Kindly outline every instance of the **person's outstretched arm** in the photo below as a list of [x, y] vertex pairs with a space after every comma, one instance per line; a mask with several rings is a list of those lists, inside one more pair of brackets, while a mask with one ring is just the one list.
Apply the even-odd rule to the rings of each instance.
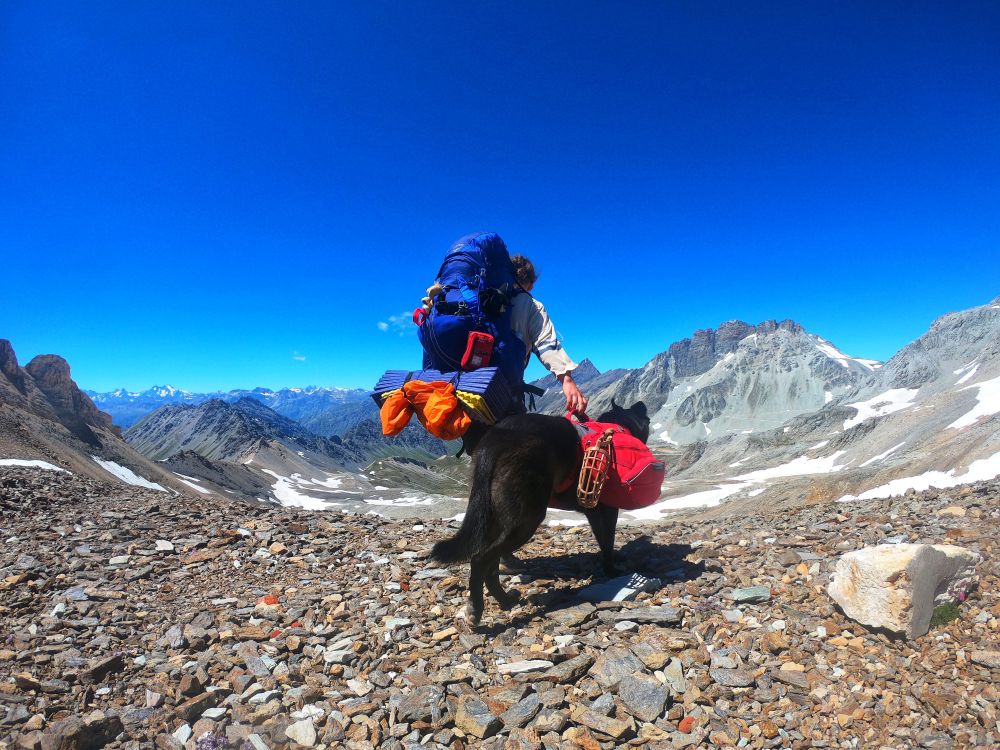
[[567, 404], [567, 410], [581, 413], [585, 411], [587, 404], [587, 399], [572, 378], [571, 372], [578, 366], [568, 355], [562, 347], [558, 339], [555, 328], [542, 303], [532, 298], [532, 310], [528, 322], [527, 331], [532, 350], [546, 368], [555, 375], [561, 384]]

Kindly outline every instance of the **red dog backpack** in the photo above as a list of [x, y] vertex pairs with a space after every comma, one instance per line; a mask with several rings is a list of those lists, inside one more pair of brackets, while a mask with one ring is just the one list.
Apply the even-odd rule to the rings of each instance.
[[581, 439], [581, 446], [584, 451], [597, 442], [607, 429], [615, 430], [612, 441], [614, 448], [614, 457], [600, 496], [600, 503], [624, 510], [634, 510], [652, 505], [659, 498], [665, 474], [665, 464], [657, 459], [645, 443], [631, 435], [627, 429], [617, 424], [588, 421], [581, 424], [588, 432]]

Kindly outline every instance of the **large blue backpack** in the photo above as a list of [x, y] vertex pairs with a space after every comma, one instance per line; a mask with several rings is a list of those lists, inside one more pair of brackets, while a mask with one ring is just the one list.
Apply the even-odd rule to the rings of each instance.
[[460, 371], [470, 333], [477, 330], [494, 336], [494, 344], [490, 366], [496, 366], [507, 381], [516, 399], [521, 397], [526, 347], [511, 327], [511, 303], [516, 294], [525, 293], [517, 284], [515, 271], [507, 247], [498, 234], [489, 231], [463, 236], [450, 247], [435, 281], [443, 289], [433, 300], [432, 310], [420, 326], [418, 335], [424, 350], [423, 367], [448, 372]]

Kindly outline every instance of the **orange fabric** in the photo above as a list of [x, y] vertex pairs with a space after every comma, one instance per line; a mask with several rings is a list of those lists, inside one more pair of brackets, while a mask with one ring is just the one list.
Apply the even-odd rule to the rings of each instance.
[[383, 435], [390, 436], [399, 434], [408, 423], [413, 413], [413, 407], [402, 390], [395, 390], [387, 397], [380, 408], [380, 418], [382, 423]]
[[404, 429], [414, 411], [421, 423], [429, 433], [443, 440], [454, 440], [461, 436], [468, 430], [472, 420], [465, 412], [455, 394], [455, 386], [442, 380], [429, 382], [415, 380], [405, 383], [401, 389], [391, 393], [381, 407], [380, 413], [384, 435], [396, 435]]

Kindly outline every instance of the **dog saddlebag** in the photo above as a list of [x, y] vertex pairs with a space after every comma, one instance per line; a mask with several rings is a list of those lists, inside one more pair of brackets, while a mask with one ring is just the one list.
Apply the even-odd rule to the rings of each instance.
[[602, 504], [625, 510], [633, 510], [646, 507], [656, 502], [660, 494], [665, 474], [665, 466], [641, 440], [632, 436], [628, 430], [620, 425], [609, 423], [586, 422], [581, 425], [588, 431], [581, 438], [581, 446], [584, 451], [599, 440], [600, 436], [609, 428], [615, 431], [613, 439], [614, 453], [612, 463], [602, 490], [600, 500]]

